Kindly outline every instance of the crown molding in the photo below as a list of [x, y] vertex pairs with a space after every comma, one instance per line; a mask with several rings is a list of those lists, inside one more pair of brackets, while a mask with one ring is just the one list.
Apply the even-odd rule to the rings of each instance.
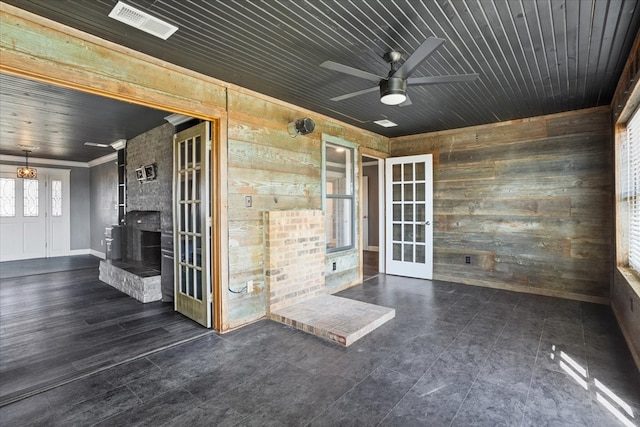
[[[86, 168], [90, 167], [88, 163], [84, 162], [71, 161], [51, 159], [45, 159], [41, 158], [29, 157], [29, 162], [34, 165], [49, 165], [60, 166], [75, 167]], [[25, 163], [25, 156], [20, 156], [6, 155], [0, 154], [0, 161], [9, 162]]]

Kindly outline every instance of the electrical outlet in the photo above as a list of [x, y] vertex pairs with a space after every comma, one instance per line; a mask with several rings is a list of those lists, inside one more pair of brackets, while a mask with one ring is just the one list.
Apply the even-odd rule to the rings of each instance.
[[252, 196], [245, 196], [245, 207], [252, 207]]
[[247, 293], [252, 293], [253, 291], [253, 280], [249, 280], [248, 282], [247, 280]]
[[333, 262], [332, 266], [332, 270], [335, 271], [336, 271], [337, 267], [337, 263], [335, 262]]
[[471, 264], [471, 256], [465, 256], [465, 264]]

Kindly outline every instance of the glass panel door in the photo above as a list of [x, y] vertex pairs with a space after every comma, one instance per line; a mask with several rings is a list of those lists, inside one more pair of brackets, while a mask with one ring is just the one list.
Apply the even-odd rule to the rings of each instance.
[[387, 214], [386, 261], [386, 273], [428, 279], [432, 278], [433, 259], [432, 238], [432, 218], [433, 214], [432, 203], [432, 155], [421, 155], [386, 159], [386, 186], [387, 190], [386, 201]]
[[175, 309], [190, 318], [207, 327], [211, 327], [211, 307], [210, 252], [209, 197], [209, 175], [210, 161], [208, 145], [209, 123], [205, 122], [179, 133], [175, 136], [174, 153], [174, 214], [175, 282]]

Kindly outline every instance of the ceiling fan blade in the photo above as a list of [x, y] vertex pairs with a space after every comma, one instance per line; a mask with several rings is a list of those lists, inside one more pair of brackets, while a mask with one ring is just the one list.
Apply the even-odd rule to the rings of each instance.
[[423, 85], [434, 84], [446, 83], [465, 82], [472, 81], [478, 78], [480, 74], [474, 73], [470, 74], [451, 75], [435, 76], [421, 77], [411, 78], [407, 79], [407, 86]]
[[354, 92], [331, 98], [332, 101], [340, 101], [361, 95], [379, 90], [379, 86], [374, 86], [374, 87]]
[[406, 100], [400, 104], [399, 103], [399, 107], [403, 107], [412, 105], [412, 101], [410, 99], [408, 95], [406, 96]]
[[321, 67], [336, 71], [375, 82], [379, 82], [384, 77], [377, 76], [377, 75], [348, 66], [330, 61], [326, 61], [320, 64]]
[[446, 40], [434, 37], [429, 37], [419, 46], [395, 72], [392, 77], [404, 78], [408, 78], [409, 76], [415, 69], [418, 66], [440, 46], [444, 41]]

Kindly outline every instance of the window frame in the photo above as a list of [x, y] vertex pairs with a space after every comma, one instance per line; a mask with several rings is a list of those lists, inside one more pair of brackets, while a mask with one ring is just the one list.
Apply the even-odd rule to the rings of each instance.
[[[356, 220], [358, 209], [358, 178], [356, 174], [358, 169], [357, 167], [358, 157], [357, 144], [352, 143], [329, 135], [323, 134], [322, 139], [322, 174], [321, 178], [322, 182], [322, 210], [325, 215], [325, 225], [327, 220], [327, 199], [336, 200], [351, 200], [350, 231], [350, 244], [345, 246], [340, 246], [333, 248], [328, 248], [325, 243], [326, 253], [336, 253], [351, 250], [357, 247], [356, 242], [356, 230], [357, 224]], [[351, 175], [351, 194], [327, 194], [327, 146], [335, 146], [342, 147], [351, 152], [351, 164], [349, 168]], [[329, 229], [325, 229], [325, 235], [326, 237]]]

